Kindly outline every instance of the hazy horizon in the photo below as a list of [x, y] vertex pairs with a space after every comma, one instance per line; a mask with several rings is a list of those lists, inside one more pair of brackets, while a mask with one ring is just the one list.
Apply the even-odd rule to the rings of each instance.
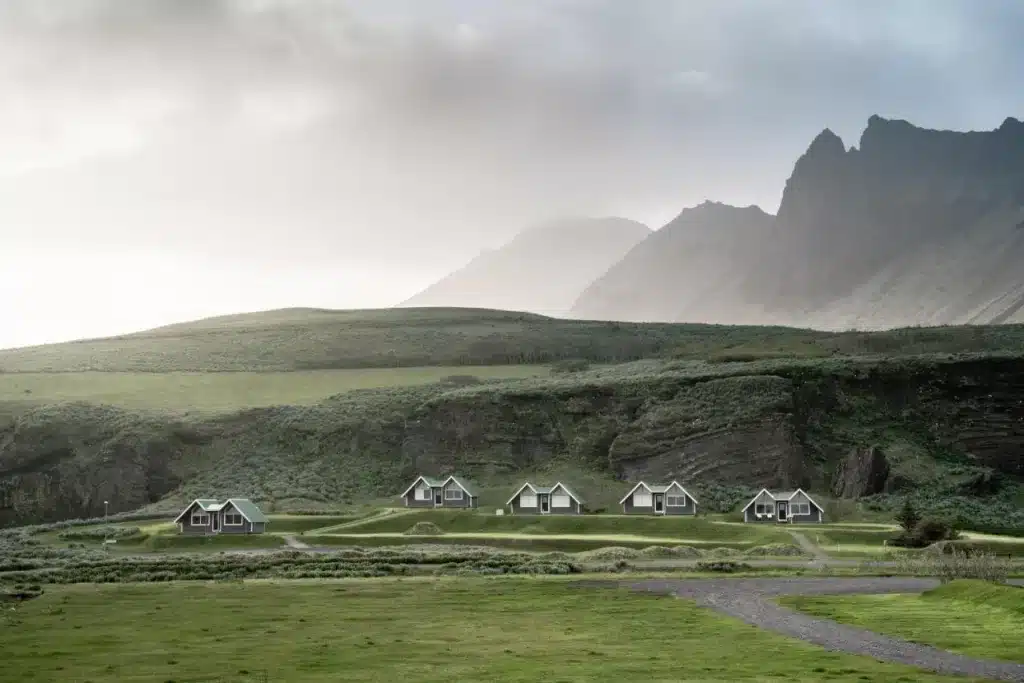
[[828, 126], [852, 146], [872, 113], [939, 129], [987, 130], [1024, 111], [1024, 47], [1015, 37], [1024, 12], [1020, 3], [741, 0], [666, 4], [657, 0], [539, 0], [527, 4], [480, 0], [134, 0], [6, 0], [0, 7], [0, 213], [4, 266], [0, 271], [0, 348], [119, 334], [208, 316], [288, 307], [381, 308], [401, 302], [477, 255], [535, 224], [568, 215], [623, 216], [659, 228], [685, 207], [712, 200], [775, 211], [791, 166], [817, 133]]

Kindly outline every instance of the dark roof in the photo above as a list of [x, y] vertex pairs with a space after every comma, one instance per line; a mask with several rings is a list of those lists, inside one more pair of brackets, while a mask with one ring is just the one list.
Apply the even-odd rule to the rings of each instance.
[[228, 500], [225, 504], [230, 503], [236, 509], [249, 521], [253, 523], [265, 523], [269, 521], [265, 514], [252, 501], [242, 498], [233, 498]]

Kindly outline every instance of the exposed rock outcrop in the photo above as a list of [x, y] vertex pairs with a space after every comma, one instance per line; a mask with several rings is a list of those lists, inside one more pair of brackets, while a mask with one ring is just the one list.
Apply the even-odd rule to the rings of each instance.
[[876, 446], [866, 448], [853, 449], [835, 472], [832, 485], [832, 491], [837, 497], [854, 499], [885, 492], [890, 472], [890, 467], [884, 452]]

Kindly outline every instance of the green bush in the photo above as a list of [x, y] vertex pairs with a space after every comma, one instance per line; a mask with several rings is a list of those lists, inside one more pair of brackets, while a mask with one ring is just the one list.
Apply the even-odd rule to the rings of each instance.
[[890, 543], [896, 546], [910, 548], [923, 548], [938, 542], [954, 540], [960, 536], [950, 523], [944, 520], [933, 518], [927, 518], [919, 520], [910, 532], [905, 531], [890, 539]]

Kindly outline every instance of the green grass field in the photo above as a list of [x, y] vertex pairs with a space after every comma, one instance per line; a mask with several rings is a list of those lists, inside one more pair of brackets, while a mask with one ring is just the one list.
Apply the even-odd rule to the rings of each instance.
[[453, 511], [420, 510], [381, 517], [347, 528], [346, 533], [361, 534], [402, 533], [418, 522], [431, 522], [447, 533], [482, 534], [559, 535], [565, 536], [582, 535], [613, 537], [641, 537], [649, 539], [705, 542], [740, 542], [755, 543], [792, 542], [791, 536], [783, 529], [766, 525], [722, 524], [698, 518], [633, 516], [607, 514], [571, 516], [498, 515]]
[[49, 587], [43, 596], [0, 614], [0, 643], [5, 681], [31, 682], [154, 683], [314, 683], [343, 680], [350, 683], [438, 682], [469, 681], [596, 683], [627, 680], [716, 682], [805, 680], [901, 682], [965, 681], [823, 650], [722, 617], [684, 601], [606, 589], [584, 589], [560, 580], [459, 579], [455, 580], [212, 583]]
[[1024, 662], [1024, 650], [1022, 638], [1024, 631], [1024, 588], [973, 581], [956, 581], [920, 595], [896, 595], [821, 597], [789, 597], [782, 600], [783, 604], [816, 615], [886, 634], [972, 656]]
[[0, 373], [0, 401], [27, 405], [77, 401], [89, 401], [133, 409], [207, 412], [232, 410], [275, 405], [310, 405], [330, 396], [358, 389], [409, 386], [433, 383], [451, 375], [472, 375], [482, 380], [527, 378], [548, 375], [550, 369], [541, 365], [498, 365], [477, 367], [432, 367], [380, 368], [279, 372], [104, 372]]

